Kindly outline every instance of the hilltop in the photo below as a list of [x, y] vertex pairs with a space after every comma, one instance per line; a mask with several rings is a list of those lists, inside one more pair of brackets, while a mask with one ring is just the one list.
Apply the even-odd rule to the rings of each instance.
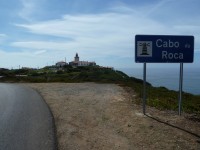
[[[86, 82], [107, 83], [111, 83], [118, 84], [124, 87], [130, 93], [132, 89], [137, 93], [137, 97], [134, 103], [141, 104], [142, 93], [143, 81], [134, 77], [130, 77], [124, 73], [120, 71], [105, 67], [95, 66], [87, 66], [73, 67], [68, 65], [61, 67], [49, 66], [39, 69], [33, 69], [25, 68], [12, 70], [4, 69], [0, 69], [0, 82], [18, 82], [41, 83], [58, 82], [73, 83]], [[176, 110], [177, 112], [178, 106], [178, 92], [176, 91], [170, 90], [164, 87], [154, 87], [149, 83], [147, 83], [147, 105], [163, 110]], [[183, 100], [182, 105], [183, 111], [189, 113], [193, 113], [199, 116], [200, 114], [200, 95], [194, 95], [187, 93], [183, 93]]]

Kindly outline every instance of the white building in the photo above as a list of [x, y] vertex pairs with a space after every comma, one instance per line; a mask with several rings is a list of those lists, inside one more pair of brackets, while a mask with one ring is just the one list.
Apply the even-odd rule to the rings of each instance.
[[59, 61], [61, 62], [57, 62], [56, 65], [58, 67], [62, 67], [66, 65], [67, 65], [67, 63], [63, 61]]
[[74, 66], [94, 66], [97, 64], [95, 62], [81, 61], [79, 61], [79, 57], [77, 52], [74, 58], [74, 61], [69, 62], [69, 65]]

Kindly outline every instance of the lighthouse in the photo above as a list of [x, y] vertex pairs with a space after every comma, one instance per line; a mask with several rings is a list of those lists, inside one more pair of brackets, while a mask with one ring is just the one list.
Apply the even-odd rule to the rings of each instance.
[[77, 52], [74, 58], [74, 61], [77, 62], [79, 62], [79, 57]]

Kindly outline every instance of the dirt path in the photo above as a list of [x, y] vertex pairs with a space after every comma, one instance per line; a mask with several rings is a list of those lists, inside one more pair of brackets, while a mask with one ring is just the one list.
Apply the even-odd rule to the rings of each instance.
[[175, 112], [170, 112], [159, 111], [153, 108], [148, 108], [149, 116], [142, 115], [141, 110], [142, 112], [141, 106], [136, 105], [131, 102], [135, 92], [126, 92], [123, 88], [113, 84], [78, 83], [51, 83], [43, 84], [39, 83], [37, 84], [25, 84], [38, 90], [44, 98], [50, 107], [54, 115], [57, 129], [57, 133], [59, 150], [104, 150], [133, 150], [137, 149], [141, 150], [150, 149], [158, 150], [163, 149], [178, 149], [183, 150], [196, 149], [200, 149], [200, 122], [191, 121], [184, 116], [180, 117], [173, 113]]

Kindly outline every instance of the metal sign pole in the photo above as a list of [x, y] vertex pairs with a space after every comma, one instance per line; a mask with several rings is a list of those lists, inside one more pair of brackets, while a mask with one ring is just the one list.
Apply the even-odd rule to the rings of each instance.
[[179, 108], [178, 113], [180, 117], [181, 115], [181, 110], [182, 96], [182, 91], [183, 77], [183, 63], [180, 63], [180, 70], [179, 83]]
[[143, 72], [143, 113], [145, 116], [146, 106], [146, 63], [144, 63]]
[[183, 75], [183, 63], [192, 63], [194, 60], [194, 36], [190, 36], [170, 35], [135, 35], [135, 62], [138, 63], [144, 63], [143, 74], [143, 112], [145, 115], [146, 95], [146, 63], [180, 63], [180, 68], [179, 85], [178, 106], [179, 104], [178, 112], [180, 116], [181, 114], [182, 93]]

